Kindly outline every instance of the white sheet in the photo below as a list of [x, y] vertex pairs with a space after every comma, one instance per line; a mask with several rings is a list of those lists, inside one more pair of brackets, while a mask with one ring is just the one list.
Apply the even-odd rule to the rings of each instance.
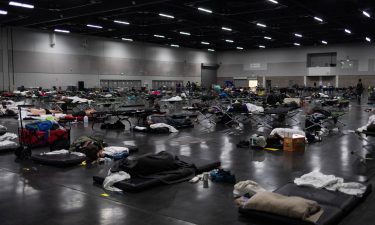
[[112, 186], [114, 185], [114, 184], [121, 181], [126, 180], [131, 178], [129, 174], [123, 171], [120, 171], [116, 173], [111, 173], [110, 170], [109, 170], [108, 174], [103, 183], [103, 188], [107, 190], [117, 192], [121, 192], [122, 190]]
[[314, 171], [312, 172], [304, 175], [299, 178], [296, 178], [294, 181], [295, 184], [299, 186], [310, 186], [316, 188], [323, 188], [332, 191], [339, 191], [346, 194], [350, 195], [361, 196], [365, 193], [366, 189], [367, 188], [363, 185], [359, 183], [352, 182], [348, 183], [344, 183], [344, 179], [340, 177], [337, 177], [333, 175], [326, 175], [318, 171]]
[[165, 127], [168, 128], [171, 133], [177, 133], [178, 131], [177, 129], [170, 125], [163, 123], [158, 123], [150, 125], [150, 128], [153, 129], [157, 128], [161, 128]]

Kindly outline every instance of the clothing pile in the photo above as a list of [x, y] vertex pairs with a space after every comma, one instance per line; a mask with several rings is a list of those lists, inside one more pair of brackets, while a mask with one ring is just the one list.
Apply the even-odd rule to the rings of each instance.
[[7, 132], [7, 128], [1, 125], [0, 126], [0, 150], [5, 150], [14, 149], [18, 147], [18, 145], [15, 141], [14, 143], [14, 139], [17, 139], [18, 137], [16, 134]]
[[244, 105], [246, 105], [248, 112], [255, 113], [260, 113], [264, 112], [264, 108], [263, 107], [254, 105], [254, 104], [247, 103]]

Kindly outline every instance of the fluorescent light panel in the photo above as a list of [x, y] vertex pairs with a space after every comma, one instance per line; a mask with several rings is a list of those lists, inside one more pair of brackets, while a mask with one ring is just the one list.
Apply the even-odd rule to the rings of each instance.
[[169, 46], [179, 48], [181, 46], [174, 44], [172, 44]]
[[241, 50], [245, 49], [242, 47], [236, 47], [236, 49]]
[[33, 9], [34, 7], [34, 5], [22, 3], [11, 1], [10, 0], [9, 5], [14, 6], [26, 8]]
[[349, 34], [351, 34], [351, 31], [349, 29], [345, 29], [344, 31]]
[[267, 47], [263, 45], [259, 45], [258, 47], [260, 48], [264, 48], [263, 49]]
[[297, 37], [302, 38], [304, 36], [301, 34], [297, 33], [293, 34]]
[[262, 27], [268, 27], [266, 25], [261, 23], [257, 23], [256, 25]]
[[128, 41], [133, 42], [133, 39], [129, 38], [122, 38], [123, 41]]
[[198, 10], [209, 13], [212, 13], [212, 10], [207, 9], [199, 7]]
[[300, 44], [298, 43], [294, 43], [295, 46], [300, 46]]
[[222, 26], [222, 30], [228, 31], [232, 31], [232, 29], [231, 28], [223, 27]]
[[279, 2], [275, 0], [266, 0], [269, 2], [276, 4], [280, 3]]
[[201, 44], [208, 45], [211, 43], [202, 41]]
[[369, 18], [371, 18], [371, 16], [368, 12], [364, 11], [362, 11], [363, 15], [364, 15]]
[[208, 49], [208, 51], [214, 52], [216, 50], [212, 49]]
[[188, 36], [192, 35], [190, 33], [181, 31], [180, 34]]
[[327, 45], [329, 43], [327, 41], [323, 40], [322, 39], [321, 43]]
[[160, 13], [159, 12], [159, 16], [165, 17], [169, 18], [174, 19], [175, 17], [171, 15]]
[[155, 34], [154, 37], [163, 38], [165, 38], [165, 36], [161, 35], [159, 35]]
[[372, 41], [371, 38], [367, 37], [364, 39], [368, 42], [371, 42]]
[[272, 38], [267, 36], [265, 36], [264, 39], [271, 40], [272, 40]]
[[224, 40], [229, 43], [233, 43], [235, 41], [231, 40], [227, 39], [228, 40]]
[[114, 20], [115, 23], [123, 24], [128, 25], [131, 23], [124, 21]]
[[320, 22], [324, 22], [322, 21], [324, 20], [318, 17], [314, 17], [314, 19]]
[[88, 24], [85, 26], [93, 28], [101, 29], [104, 27], [97, 25]]
[[66, 30], [58, 29], [54, 29], [55, 32], [66, 33], [70, 33], [70, 31]]
[[7, 11], [1, 10], [0, 9], [0, 14], [3, 15], [7, 15], [9, 13]]

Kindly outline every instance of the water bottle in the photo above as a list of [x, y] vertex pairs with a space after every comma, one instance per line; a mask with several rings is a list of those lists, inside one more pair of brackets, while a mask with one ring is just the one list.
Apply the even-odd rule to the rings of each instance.
[[87, 114], [86, 117], [85, 115], [83, 121], [84, 119], [84, 127], [88, 127], [88, 122], [89, 122]]

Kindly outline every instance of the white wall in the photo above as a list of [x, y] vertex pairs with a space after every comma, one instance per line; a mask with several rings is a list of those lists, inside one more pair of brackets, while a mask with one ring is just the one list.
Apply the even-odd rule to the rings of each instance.
[[337, 59], [338, 61], [347, 59], [347, 57], [354, 61], [354, 65], [352, 69], [342, 69], [338, 62], [335, 72], [334, 70], [335, 75], [375, 75], [374, 65], [375, 57], [375, 45], [363, 43], [365, 44], [331, 45], [326, 46], [304, 47], [285, 48], [275, 49], [267, 49], [247, 51], [234, 51], [218, 53], [218, 64], [221, 65], [218, 72], [218, 77], [249, 77], [253, 75], [258, 76], [308, 76], [307, 61], [307, 53], [318, 53], [337, 52]]
[[[3, 57], [8, 53], [7, 59], [12, 52], [14, 56], [14, 88], [23, 85], [27, 87], [41, 86], [47, 88], [58, 86], [77, 85], [77, 81], [85, 81], [85, 87], [97, 87], [101, 79], [138, 80], [151, 84], [153, 80], [180, 80], [201, 82], [201, 63], [217, 63], [216, 55], [210, 52], [183, 48], [175, 48], [150, 44], [120, 41], [109, 39], [69, 34], [56, 34], [56, 45], [51, 48], [51, 33], [42, 31], [34, 30], [13, 28], [13, 52], [9, 46], [10, 39], [9, 30], [2, 29], [3, 36], [2, 47]], [[6, 71], [1, 80], [7, 79], [13, 73]], [[3, 84], [0, 88], [7, 89], [9, 85]], [[3, 67], [8, 65], [7, 60], [3, 60]], [[8, 38], [8, 47], [6, 42], [4, 38]]]

